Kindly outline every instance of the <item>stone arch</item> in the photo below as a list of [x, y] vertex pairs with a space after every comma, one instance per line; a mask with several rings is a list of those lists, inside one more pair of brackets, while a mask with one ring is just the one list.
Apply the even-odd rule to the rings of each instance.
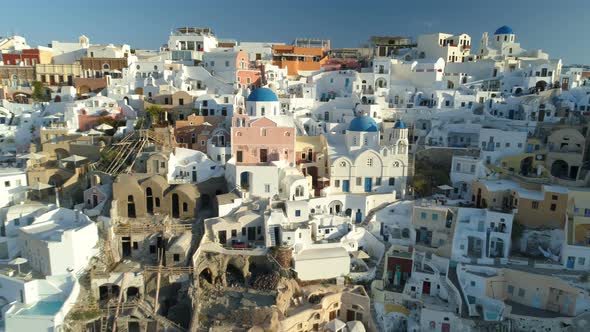
[[344, 204], [339, 200], [335, 200], [331, 202], [330, 202], [328, 206], [328, 210], [331, 215], [336, 215], [342, 212], [344, 207]]
[[60, 160], [66, 158], [70, 156], [70, 153], [66, 150], [62, 148], [58, 148], [54, 150], [54, 154], [55, 153], [57, 159]]
[[99, 301], [107, 301], [118, 298], [120, 290], [120, 286], [110, 283], [107, 283], [103, 284], [98, 287], [99, 295]]

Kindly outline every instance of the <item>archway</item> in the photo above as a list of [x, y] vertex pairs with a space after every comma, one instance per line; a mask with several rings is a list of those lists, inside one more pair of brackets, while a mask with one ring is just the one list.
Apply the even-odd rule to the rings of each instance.
[[206, 282], [212, 285], [213, 285], [213, 278], [211, 270], [208, 268], [206, 268], [202, 270], [199, 275], [199, 281], [200, 285], [203, 285], [205, 281]]
[[180, 207], [179, 206], [179, 198], [178, 194], [174, 193], [175, 194], [172, 194], [171, 202], [172, 206], [172, 214], [173, 218], [179, 218]]
[[568, 178], [568, 176], [569, 166], [567, 162], [563, 160], [557, 160], [555, 161], [554, 161], [551, 167], [551, 175], [552, 175], [559, 178]]
[[131, 300], [135, 298], [139, 298], [140, 292], [139, 293], [139, 288], [135, 287], [128, 287], [126, 291], [127, 301]]
[[113, 284], [104, 284], [100, 286], [99, 287], [99, 300], [102, 301], [108, 301], [112, 299], [117, 299], [119, 295], [120, 289], [121, 288], [117, 285]]
[[545, 90], [547, 86], [547, 82], [542, 80], [543, 81], [538, 81], [535, 86], [538, 91], [545, 91]]
[[67, 150], [60, 148], [54, 150], [56, 157], [57, 160], [60, 160], [68, 157], [70, 154]]
[[387, 83], [385, 79], [384, 78], [380, 78], [376, 80], [375, 85], [376, 86], [379, 88], [385, 88], [387, 87]]
[[329, 210], [329, 212], [331, 215], [335, 215], [340, 214], [343, 208], [343, 203], [340, 201], [338, 200], [334, 200], [336, 201], [332, 201], [328, 206]]

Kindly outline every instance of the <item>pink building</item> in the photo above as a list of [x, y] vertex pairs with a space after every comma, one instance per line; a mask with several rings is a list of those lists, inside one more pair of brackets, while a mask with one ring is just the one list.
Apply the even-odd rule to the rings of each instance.
[[236, 165], [256, 165], [267, 164], [274, 161], [284, 161], [295, 164], [295, 129], [290, 127], [278, 127], [276, 123], [265, 117], [254, 120], [251, 123], [248, 115], [235, 114], [232, 120], [231, 140], [232, 144], [232, 156], [234, 156], [236, 161]]
[[100, 124], [100, 122], [103, 118], [122, 119], [124, 118], [120, 107], [118, 113], [111, 113], [105, 110], [105, 111], [93, 114], [87, 114], [87, 111], [85, 109], [81, 109], [78, 113], [78, 129], [81, 131], [87, 131], [96, 126]]

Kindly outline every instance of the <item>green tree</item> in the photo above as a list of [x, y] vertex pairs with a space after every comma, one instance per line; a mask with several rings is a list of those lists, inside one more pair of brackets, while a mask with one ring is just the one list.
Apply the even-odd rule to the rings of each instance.
[[32, 96], [33, 100], [34, 100], [38, 102], [45, 102], [50, 100], [51, 98], [49, 94], [48, 95], [47, 90], [43, 85], [43, 83], [38, 81], [34, 81], [32, 84], [33, 89]]
[[150, 115], [152, 123], [160, 125], [164, 123], [164, 118], [165, 110], [161, 107], [157, 105], [150, 105], [146, 110], [146, 112]]

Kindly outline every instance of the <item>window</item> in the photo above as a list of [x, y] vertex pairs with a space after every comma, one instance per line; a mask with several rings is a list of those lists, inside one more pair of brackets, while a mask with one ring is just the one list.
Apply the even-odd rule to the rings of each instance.
[[361, 186], [362, 182], [362, 178], [361, 177], [357, 177], [356, 180], [356, 184], [357, 186]]
[[180, 255], [178, 254], [173, 254], [173, 258], [174, 262], [179, 262], [180, 260]]
[[228, 67], [229, 67], [229, 61], [226, 60], [225, 62], [225, 66]]
[[265, 193], [270, 193], [270, 184], [265, 184], [264, 187]]
[[243, 236], [247, 235], [246, 234], [246, 228], [244, 227], [242, 227], [241, 234]]
[[300, 217], [301, 215], [301, 210], [295, 210], [295, 215], [296, 217]]
[[558, 200], [558, 196], [556, 195], [552, 195], [552, 200]]
[[5, 187], [10, 187], [10, 181], [5, 181], [4, 183]]
[[340, 180], [335, 180], [334, 185], [336, 187], [340, 187]]
[[525, 290], [523, 288], [519, 288], [518, 295], [520, 297], [524, 297], [525, 295]]
[[262, 227], [261, 226], [257, 226], [257, 234], [261, 234], [262, 232]]
[[425, 212], [421, 212], [421, 213], [420, 215], [422, 220], [425, 220], [427, 217], [427, 213]]
[[187, 212], [188, 210], [188, 205], [185, 201], [182, 206], [183, 212]]
[[471, 173], [475, 173], [476, 166], [475, 165], [471, 165], [470, 170]]
[[538, 209], [539, 207], [539, 202], [537, 201], [533, 201], [532, 204], [532, 208], [534, 209]]
[[368, 158], [366, 164], [368, 166], [373, 166], [373, 158]]
[[395, 184], [395, 178], [391, 177], [390, 179], [389, 177], [389, 186], [394, 186]]
[[578, 260], [578, 265], [584, 265], [585, 263], [585, 258], [583, 257], [579, 257]]
[[382, 184], [382, 179], [381, 177], [377, 177], [375, 183], [378, 187], [379, 186]]
[[507, 290], [509, 294], [513, 295], [514, 293], [514, 286], [510, 285], [508, 285]]
[[434, 213], [432, 215], [432, 220], [434, 221], [438, 220], [438, 214]]
[[551, 211], [556, 211], [556, 205], [554, 202], [550, 207]]
[[231, 237], [237, 237], [237, 230], [233, 229], [232, 231], [231, 229]]
[[179, 100], [179, 105], [182, 105], [180, 106], [184, 105], [184, 99], [183, 98], [179, 98], [178, 102]]

